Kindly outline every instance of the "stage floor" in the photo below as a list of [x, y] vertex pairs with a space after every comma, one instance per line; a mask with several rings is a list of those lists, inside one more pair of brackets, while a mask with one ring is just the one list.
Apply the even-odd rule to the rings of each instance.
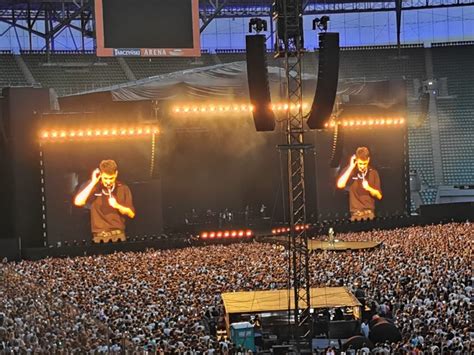
[[339, 241], [332, 243], [327, 241], [313, 240], [308, 240], [308, 246], [309, 250], [355, 250], [372, 249], [380, 246], [383, 242], [371, 241]]
[[[333, 243], [326, 241], [318, 240], [314, 240], [308, 239], [308, 248], [310, 251], [317, 250], [331, 250], [335, 251], [354, 250], [358, 250], [373, 249], [378, 247], [383, 243], [378, 241], [336, 241]], [[288, 237], [280, 236], [275, 236], [267, 238], [262, 238], [261, 241], [282, 244], [286, 245], [288, 242]]]

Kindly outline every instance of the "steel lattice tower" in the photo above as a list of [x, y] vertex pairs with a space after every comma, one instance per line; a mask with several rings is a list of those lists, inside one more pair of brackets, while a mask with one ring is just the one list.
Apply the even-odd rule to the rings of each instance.
[[279, 57], [284, 58], [284, 63], [286, 74], [286, 85], [288, 105], [286, 128], [286, 145], [279, 146], [288, 150], [288, 189], [290, 224], [290, 252], [292, 260], [289, 264], [289, 275], [294, 293], [294, 315], [298, 347], [302, 336], [310, 341], [312, 325], [310, 310], [309, 254], [308, 249], [308, 241], [306, 231], [306, 211], [304, 169], [305, 150], [312, 147], [304, 142], [304, 132], [305, 134], [302, 95], [302, 72], [303, 38], [302, 28], [299, 23], [302, 19], [302, 5], [301, 0], [281, 0], [276, 3], [274, 17], [277, 21], [279, 31], [276, 51]]

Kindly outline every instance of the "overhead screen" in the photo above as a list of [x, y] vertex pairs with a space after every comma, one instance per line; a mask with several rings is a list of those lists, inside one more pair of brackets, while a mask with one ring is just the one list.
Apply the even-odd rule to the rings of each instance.
[[198, 0], [95, 0], [95, 8], [97, 43], [97, 56], [143, 56], [147, 57], [164, 56], [200, 56], [198, 5]]

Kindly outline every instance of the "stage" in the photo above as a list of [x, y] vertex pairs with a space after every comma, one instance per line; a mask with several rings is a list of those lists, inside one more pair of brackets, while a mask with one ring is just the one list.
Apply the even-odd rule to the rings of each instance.
[[[383, 242], [375, 241], [342, 241], [336, 240], [332, 243], [328, 241], [324, 240], [314, 240], [308, 239], [308, 248], [310, 251], [323, 250], [341, 251], [352, 250], [363, 250], [374, 249], [381, 246]], [[259, 239], [259, 241], [273, 243], [288, 245], [288, 236], [273, 236], [271, 237], [264, 237]]]
[[309, 250], [330, 250], [337, 251], [352, 250], [356, 250], [373, 249], [379, 247], [383, 242], [371, 241], [336, 241], [332, 243], [327, 241], [313, 240], [308, 240], [308, 246]]
[[[221, 294], [226, 312], [226, 314], [240, 314], [287, 311], [289, 306], [288, 302], [291, 301], [291, 309], [294, 309], [294, 295], [293, 290], [285, 289], [281, 290], [252, 291], [234, 292], [230, 292]], [[319, 309], [322, 308], [336, 308], [347, 307], [356, 308], [361, 307], [361, 303], [357, 299], [346, 287], [326, 287], [322, 288], [311, 288], [310, 292], [311, 296], [311, 308]]]

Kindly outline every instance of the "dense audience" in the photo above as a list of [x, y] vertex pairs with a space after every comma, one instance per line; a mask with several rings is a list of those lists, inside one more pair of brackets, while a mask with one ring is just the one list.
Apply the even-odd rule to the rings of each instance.
[[[216, 335], [213, 319], [222, 327], [224, 312], [220, 293], [231, 291], [277, 289], [287, 287], [287, 264], [288, 252], [271, 244], [253, 242], [225, 246], [217, 245], [171, 250], [152, 250], [140, 253], [118, 253], [111, 255], [3, 263], [0, 268], [0, 353], [21, 352], [57, 352], [63, 349], [82, 353], [88, 351], [102, 352], [128, 349], [188, 353], [194, 352], [210, 354], [232, 352], [232, 344]], [[315, 252], [310, 255], [312, 287], [360, 285], [365, 291], [367, 302], [378, 315], [394, 319], [402, 334], [403, 341], [377, 350], [387, 352], [434, 353], [444, 351], [462, 354], [474, 351], [471, 307], [472, 301], [472, 258], [474, 226], [466, 223], [336, 235], [337, 239], [352, 240], [378, 240], [384, 242], [381, 247], [371, 250], [344, 252]]]

